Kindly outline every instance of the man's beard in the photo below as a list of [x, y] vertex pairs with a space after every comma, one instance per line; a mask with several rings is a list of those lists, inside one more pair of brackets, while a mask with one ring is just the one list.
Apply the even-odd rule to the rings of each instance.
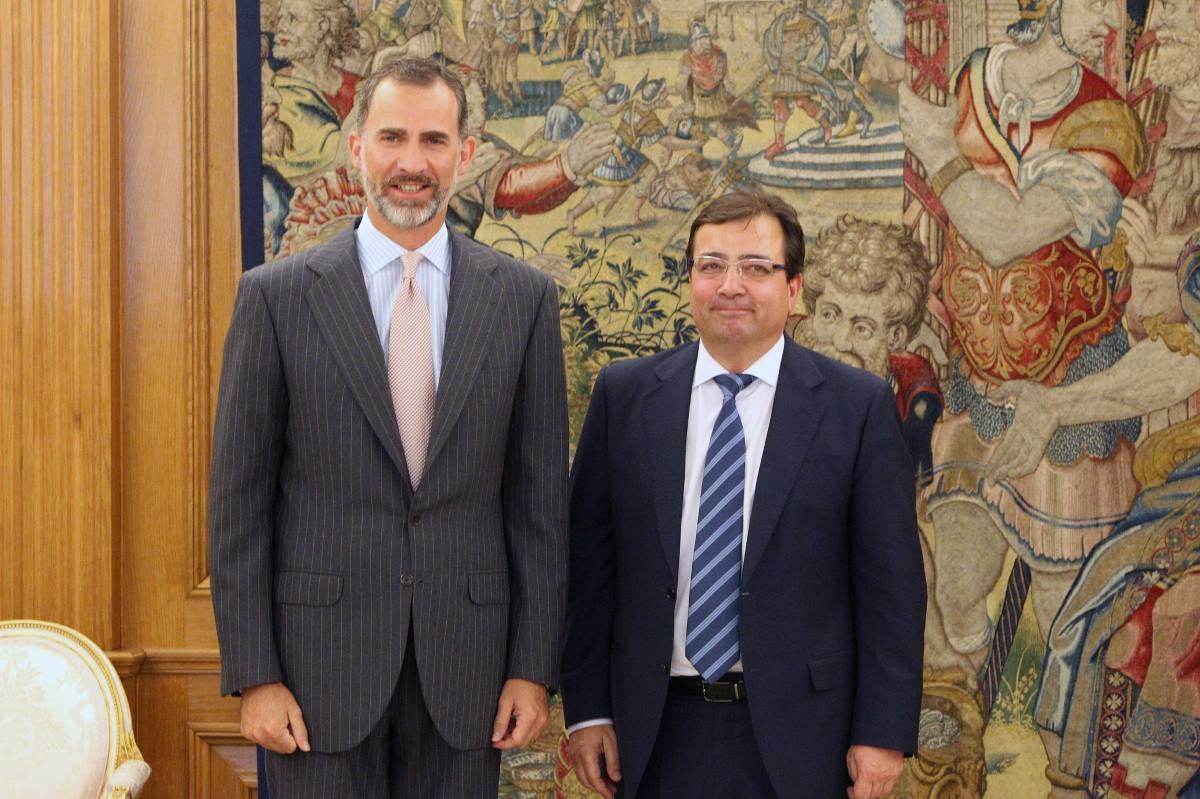
[[796, 338], [800, 344], [820, 354], [847, 365], [866, 370], [884, 379], [889, 378], [891, 370], [888, 351], [881, 346], [865, 360], [853, 351], [840, 351], [829, 342], [819, 340], [812, 328], [811, 319], [804, 319], [796, 327]]
[[1191, 84], [1200, 78], [1200, 32], [1169, 31], [1165, 35], [1167, 39], [1158, 49], [1147, 71], [1147, 77], [1158, 87], [1171, 89], [1178, 88]]
[[1068, 43], [1059, 31], [1053, 31], [1056, 42], [1061, 50], [1072, 56], [1092, 70], [1103, 75], [1104, 53], [1104, 48], [1102, 43], [1090, 37], [1078, 43]]
[[[393, 176], [380, 183], [374, 183], [364, 171], [361, 176], [361, 182], [364, 190], [374, 207], [382, 214], [387, 221], [398, 228], [407, 229], [417, 228], [433, 219], [456, 189], [457, 176], [453, 177], [449, 186], [442, 186], [434, 176], [424, 173], [401, 173]], [[418, 183], [432, 188], [432, 197], [427, 201], [393, 201], [387, 192], [388, 188], [406, 184]]]

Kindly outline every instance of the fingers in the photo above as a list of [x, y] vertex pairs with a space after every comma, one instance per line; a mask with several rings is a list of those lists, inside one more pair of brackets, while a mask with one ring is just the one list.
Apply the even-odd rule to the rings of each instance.
[[543, 725], [539, 723], [535, 715], [531, 712], [518, 712], [514, 713], [515, 722], [507, 738], [500, 741], [499, 748], [506, 749], [523, 747], [530, 743]]
[[293, 702], [287, 713], [288, 722], [292, 739], [294, 739], [296, 746], [302, 751], [307, 752], [311, 750], [307, 729], [303, 719], [302, 713], [298, 705]]
[[256, 687], [243, 693], [240, 719], [242, 736], [276, 753], [291, 754], [299, 747], [304, 751], [310, 750], [307, 731], [299, 705], [289, 690], [280, 683]]
[[614, 799], [616, 792], [616, 781], [620, 781], [620, 769], [616, 735], [611, 726], [602, 725], [583, 729], [570, 736], [570, 751], [572, 763], [580, 783], [590, 790], [608, 799]]
[[1020, 397], [1025, 384], [1021, 381], [1004, 381], [997, 386], [991, 389], [988, 393], [988, 399], [995, 404], [1000, 405], [1011, 403], [1015, 403]]
[[604, 754], [605, 764], [608, 778], [615, 782], [620, 781], [621, 777], [620, 758], [615, 734], [610, 730], [606, 730], [602, 736], [601, 742]]
[[494, 720], [492, 739], [493, 744], [499, 744], [508, 734], [512, 718], [513, 706], [514, 704], [511, 696], [506, 692], [502, 692], [499, 702], [496, 716]]
[[527, 689], [528, 684], [523, 684], [519, 681], [512, 681], [512, 686], [502, 691], [493, 728], [492, 746], [502, 750], [524, 747], [533, 741], [545, 728], [549, 720], [549, 714], [544, 688]]
[[606, 786], [600, 775], [599, 752], [591, 747], [585, 747], [572, 740], [571, 750], [572, 761], [577, 777], [582, 784], [591, 791], [605, 795], [607, 799], [613, 799], [606, 792]]
[[847, 767], [853, 784], [847, 788], [847, 794], [850, 799], [879, 799], [891, 789], [903, 770], [903, 754], [894, 750], [886, 750], [867, 746], [855, 745], [850, 748], [847, 755]]
[[852, 799], [878, 799], [882, 794], [879, 790], [879, 783], [872, 781], [867, 781], [863, 780], [855, 783], [847, 790], [848, 796]]

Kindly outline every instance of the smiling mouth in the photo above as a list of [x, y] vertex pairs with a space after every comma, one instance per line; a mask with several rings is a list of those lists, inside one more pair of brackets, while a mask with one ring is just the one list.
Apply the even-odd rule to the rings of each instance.
[[432, 184], [417, 182], [393, 182], [388, 184], [388, 188], [402, 195], [415, 195], [432, 188]]

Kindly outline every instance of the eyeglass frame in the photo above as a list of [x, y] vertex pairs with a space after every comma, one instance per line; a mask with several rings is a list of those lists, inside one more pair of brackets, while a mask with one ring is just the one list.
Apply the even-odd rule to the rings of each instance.
[[[698, 261], [703, 260], [717, 261], [723, 264], [724, 268], [719, 274], [699, 274], [702, 279], [724, 279], [728, 274], [731, 267], [736, 268], [739, 278], [753, 280], [766, 280], [776, 271], [788, 269], [787, 265], [782, 263], [774, 262], [767, 258], [759, 258], [751, 257], [732, 260], [713, 255], [700, 255], [687, 258], [689, 271], [694, 270]], [[772, 273], [759, 276], [747, 276], [742, 265], [747, 263], [768, 264], [772, 267]]]

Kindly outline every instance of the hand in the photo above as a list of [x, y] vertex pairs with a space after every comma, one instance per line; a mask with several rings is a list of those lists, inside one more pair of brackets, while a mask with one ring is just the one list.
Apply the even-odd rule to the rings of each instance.
[[584, 128], [568, 145], [563, 156], [568, 170], [579, 180], [591, 173], [612, 151], [612, 147], [616, 139], [616, 132], [609, 122], [598, 122]]
[[1062, 422], [1055, 406], [1053, 391], [1040, 384], [1029, 381], [1006, 381], [989, 393], [989, 399], [997, 403], [1016, 403], [1016, 408], [1012, 423], [991, 456], [986, 477], [988, 483], [993, 484], [1001, 480], [1018, 478], [1031, 473], [1036, 469], [1051, 438]]
[[493, 728], [492, 743], [495, 748], [503, 750], [526, 747], [548, 726], [549, 712], [546, 688], [541, 684], [520, 679], [509, 679], [504, 684], [498, 703], [498, 709]]
[[1118, 231], [1125, 234], [1125, 251], [1131, 265], [1136, 268], [1148, 266], [1160, 268], [1173, 268], [1176, 260], [1186, 241], [1186, 235], [1175, 235], [1159, 231], [1155, 216], [1141, 203], [1134, 199], [1127, 198], [1123, 201], [1120, 219], [1118, 225]]
[[893, 788], [903, 769], [903, 755], [900, 751], [861, 745], [852, 745], [847, 752], [847, 766], [853, 785], [846, 790], [850, 799], [878, 799], [889, 793]]
[[904, 145], [922, 162], [930, 179], [943, 167], [959, 155], [959, 148], [954, 135], [959, 110], [953, 99], [946, 107], [938, 106], [916, 95], [907, 83], [902, 81], [899, 86], [899, 114]]
[[275, 682], [243, 689], [240, 713], [240, 731], [244, 737], [276, 753], [291, 754], [298, 748], [305, 752], [310, 751], [310, 745], [301, 710], [290, 690], [283, 683]]
[[618, 783], [621, 779], [620, 762], [616, 735], [613, 726], [608, 724], [600, 724], [580, 729], [570, 735], [569, 744], [571, 761], [580, 782], [587, 788], [608, 799], [615, 797]]

